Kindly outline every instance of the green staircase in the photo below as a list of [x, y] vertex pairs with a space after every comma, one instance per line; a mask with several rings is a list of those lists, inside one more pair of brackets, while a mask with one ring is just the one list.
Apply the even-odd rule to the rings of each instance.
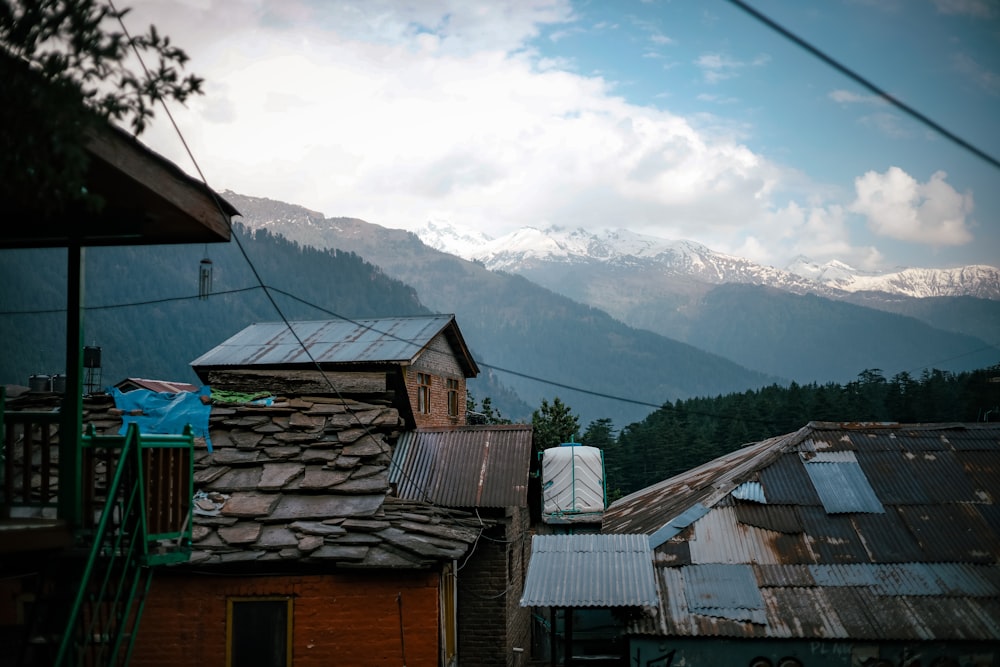
[[90, 461], [83, 498], [104, 499], [102, 504], [84, 502], [84, 517], [97, 519], [78, 533], [78, 543], [90, 546], [78, 549], [77, 554], [63, 553], [41, 582], [35, 617], [21, 658], [21, 665], [51, 665], [59, 667], [128, 665], [155, 566], [187, 560], [190, 554], [193, 438], [190, 427], [181, 435], [141, 435], [133, 423], [124, 436], [97, 436], [92, 429], [80, 440], [85, 461]]

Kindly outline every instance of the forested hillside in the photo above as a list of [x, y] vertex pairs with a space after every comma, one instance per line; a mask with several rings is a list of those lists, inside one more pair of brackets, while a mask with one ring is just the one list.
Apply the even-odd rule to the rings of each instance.
[[[228, 244], [90, 248], [85, 251], [84, 343], [101, 347], [103, 384], [113, 384], [128, 376], [198, 382], [188, 363], [252, 322], [280, 320], [235, 241]], [[305, 247], [262, 229], [254, 233], [238, 224], [233, 231], [287, 319], [366, 318], [430, 313], [412, 289], [351, 252]], [[64, 250], [0, 250], [0, 334], [6, 342], [5, 354], [0, 357], [0, 383], [26, 385], [30, 375], [64, 373], [66, 254]], [[486, 372], [470, 385], [478, 397], [493, 396], [494, 405], [505, 414], [526, 415], [531, 409], [498, 383], [496, 377]], [[201, 259], [208, 257], [213, 265], [213, 291], [207, 299], [198, 299], [198, 276]]]
[[609, 492], [613, 495], [628, 494], [723, 455], [745, 444], [796, 431], [810, 421], [888, 421], [906, 423], [1000, 421], [1000, 364], [986, 369], [955, 374], [938, 370], [922, 373], [918, 378], [902, 372], [887, 380], [879, 370], [864, 370], [854, 381], [844, 384], [772, 386], [713, 398], [696, 398], [678, 401], [651, 414], [644, 420], [625, 427], [616, 437], [605, 425], [592, 423], [583, 434], [582, 442], [604, 448]]
[[[619, 426], [641, 419], [665, 402], [698, 395], [712, 395], [779, 382], [779, 377], [755, 372], [722, 357], [653, 333], [627, 326], [602, 311], [551, 292], [520, 276], [489, 271], [475, 263], [429, 248], [414, 234], [348, 218], [324, 218], [299, 206], [225, 193], [251, 225], [267, 227], [304, 242], [351, 251], [381, 267], [386, 273], [415, 287], [423, 303], [437, 312], [454, 312], [482, 368], [491, 369], [528, 404], [536, 407], [542, 399], [558, 396], [573, 404], [586, 421], [606, 416]], [[514, 418], [527, 417], [503, 411]]]

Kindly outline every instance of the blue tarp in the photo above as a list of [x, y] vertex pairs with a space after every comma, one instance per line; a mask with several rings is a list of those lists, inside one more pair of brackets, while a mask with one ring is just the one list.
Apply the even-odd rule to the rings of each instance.
[[[120, 434], [124, 434], [131, 423], [138, 424], [140, 433], [153, 434], [182, 434], [186, 425], [190, 424], [196, 437], [203, 437], [210, 453], [212, 448], [209, 436], [209, 419], [212, 405], [201, 401], [203, 396], [210, 396], [211, 392], [209, 387], [203, 386], [197, 392], [159, 393], [144, 389], [138, 389], [123, 393], [117, 388], [110, 389], [117, 408], [123, 411], [123, 423]], [[129, 414], [140, 410], [142, 414]]]

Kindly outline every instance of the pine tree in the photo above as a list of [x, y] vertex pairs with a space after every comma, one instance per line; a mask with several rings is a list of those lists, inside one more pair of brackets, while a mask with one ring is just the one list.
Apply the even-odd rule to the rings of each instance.
[[532, 415], [532, 422], [534, 433], [534, 441], [536, 449], [541, 450], [561, 445], [561, 443], [574, 441], [579, 430], [579, 418], [573, 414], [571, 409], [556, 396], [551, 404], [543, 398], [539, 409], [534, 411]]

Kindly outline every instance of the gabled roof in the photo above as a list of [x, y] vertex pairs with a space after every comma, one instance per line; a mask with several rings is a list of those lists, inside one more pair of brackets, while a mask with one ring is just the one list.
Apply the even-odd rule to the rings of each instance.
[[1000, 424], [937, 425], [812, 423], [795, 433], [757, 443], [617, 501], [605, 513], [603, 532], [648, 534], [659, 576], [660, 614], [635, 623], [630, 631], [665, 636], [706, 637], [899, 640], [1000, 640]]
[[283, 321], [252, 324], [190, 363], [198, 373], [217, 368], [253, 368], [312, 367], [315, 362], [327, 367], [341, 365], [351, 366], [377, 364], [411, 364], [440, 333], [446, 337], [467, 377], [475, 377], [479, 370], [467, 347], [453, 315], [440, 315], [349, 320], [345, 319], [291, 322], [291, 331]]
[[397, 497], [412, 500], [423, 500], [446, 507], [479, 508], [526, 507], [532, 438], [531, 425], [479, 425], [407, 431], [399, 438], [389, 471], [389, 483], [395, 485]]

